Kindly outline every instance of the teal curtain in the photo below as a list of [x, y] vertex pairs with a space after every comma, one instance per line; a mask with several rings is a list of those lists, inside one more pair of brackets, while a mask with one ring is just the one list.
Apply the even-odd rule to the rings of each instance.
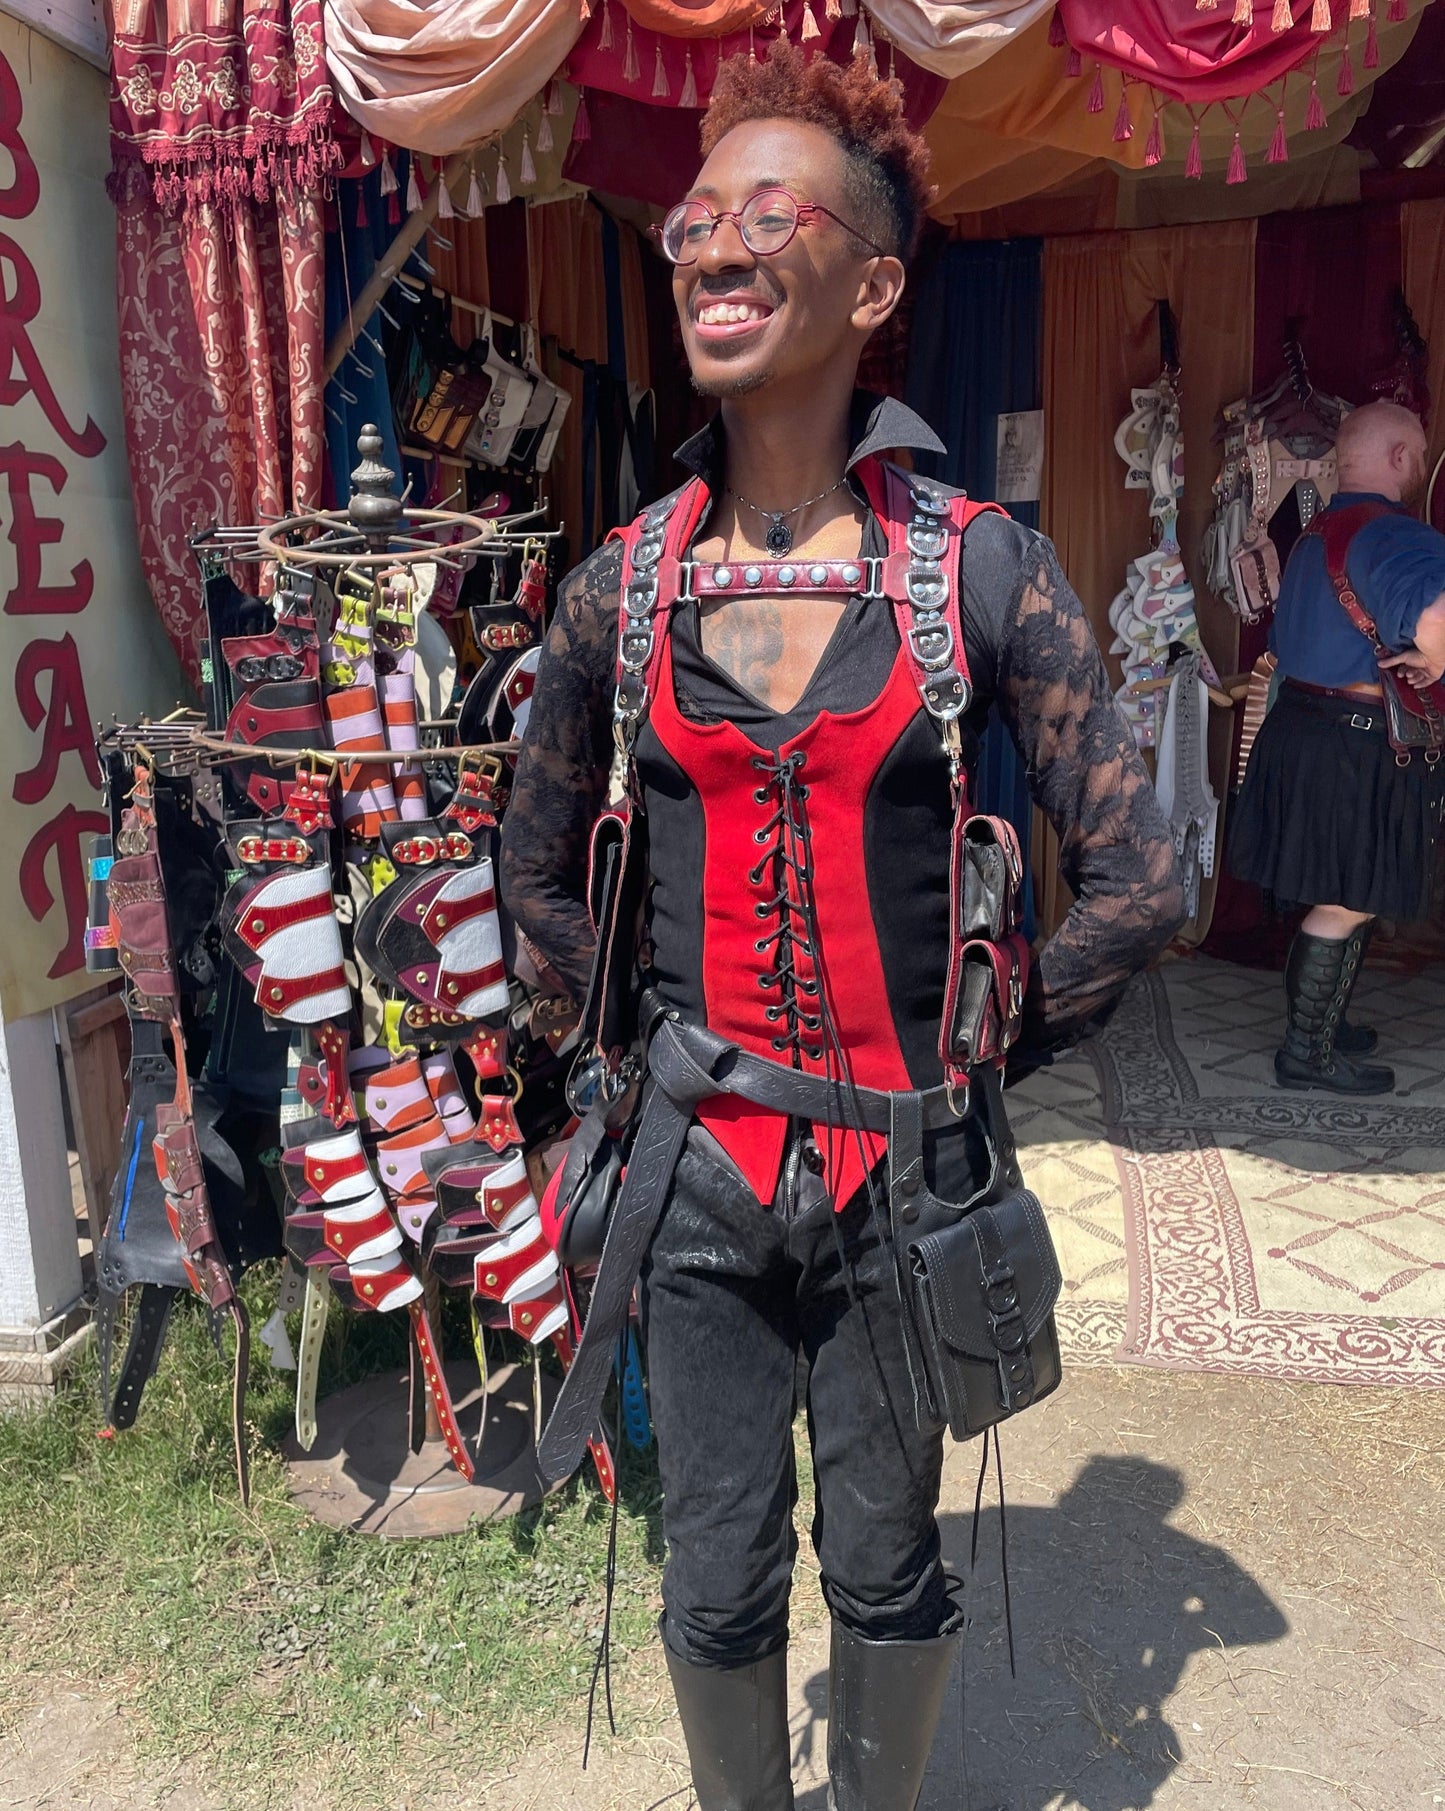
[[[1041, 240], [1025, 239], [995, 242], [949, 243], [922, 274], [912, 319], [906, 400], [938, 433], [948, 450], [944, 456], [918, 455], [919, 469], [984, 501], [992, 498], [996, 472], [997, 417], [1003, 413], [1042, 407], [1042, 327]], [[995, 709], [983, 739], [977, 788], [979, 809], [1011, 820], [1020, 836], [1027, 870], [1033, 807], [1018, 754]], [[1023, 524], [1038, 526], [1038, 503], [1013, 503], [1005, 506]], [[1026, 889], [1030, 936], [1033, 930], [1031, 889]]]

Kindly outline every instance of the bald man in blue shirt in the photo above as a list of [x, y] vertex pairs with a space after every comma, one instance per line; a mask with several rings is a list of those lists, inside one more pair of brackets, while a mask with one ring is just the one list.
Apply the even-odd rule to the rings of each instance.
[[1274, 1064], [1279, 1085], [1361, 1095], [1385, 1093], [1395, 1086], [1391, 1068], [1364, 1060], [1376, 1047], [1375, 1031], [1348, 1023], [1345, 1014], [1375, 918], [1414, 919], [1427, 911], [1445, 791], [1445, 762], [1430, 764], [1418, 753], [1399, 763], [1387, 740], [1379, 665], [1397, 668], [1418, 688], [1445, 676], [1445, 537], [1408, 512], [1426, 479], [1426, 436], [1417, 416], [1396, 404], [1377, 401], [1353, 412], [1341, 425], [1337, 446], [1340, 488], [1325, 517], [1361, 503], [1382, 506], [1349, 540], [1345, 571], [1389, 655], [1379, 663], [1370, 640], [1348, 617], [1328, 575], [1323, 540], [1316, 531], [1301, 536], [1286, 566], [1271, 634], [1282, 684], [1252, 754], [1231, 834], [1231, 867], [1284, 902], [1309, 906], [1286, 963], [1287, 1032]]

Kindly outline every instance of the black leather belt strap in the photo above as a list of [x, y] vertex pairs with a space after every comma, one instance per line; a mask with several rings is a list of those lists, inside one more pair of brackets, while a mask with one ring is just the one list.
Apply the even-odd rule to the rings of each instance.
[[[134, 1424], [145, 1385], [155, 1370], [178, 1289], [159, 1284], [143, 1284], [114, 1396], [104, 1403], [112, 1426], [126, 1430]], [[103, 1318], [110, 1323], [104, 1330], [108, 1371], [109, 1328], [114, 1326], [115, 1311], [120, 1298], [116, 1297], [102, 1303]]]
[[[597, 1425], [618, 1339], [627, 1323], [635, 1284], [662, 1213], [695, 1106], [720, 1094], [732, 1094], [784, 1114], [872, 1131], [888, 1131], [895, 1096], [887, 1091], [850, 1088], [756, 1057], [707, 1029], [687, 1024], [671, 1011], [659, 1020], [647, 1053], [651, 1083], [617, 1203], [610, 1218], [587, 1319], [575, 1355], [538, 1448], [539, 1470], [553, 1482], [574, 1472]], [[925, 1126], [935, 1128], [957, 1122], [943, 1087], [910, 1096]]]

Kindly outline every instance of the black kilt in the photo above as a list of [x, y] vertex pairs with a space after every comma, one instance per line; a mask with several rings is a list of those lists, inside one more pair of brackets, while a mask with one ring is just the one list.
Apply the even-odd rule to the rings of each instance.
[[1431, 767], [1418, 752], [1401, 766], [1388, 743], [1382, 703], [1318, 695], [1285, 681], [1259, 732], [1229, 828], [1229, 867], [1238, 878], [1257, 884], [1283, 904], [1327, 904], [1397, 920], [1419, 919], [1428, 911], [1445, 792], [1445, 759]]

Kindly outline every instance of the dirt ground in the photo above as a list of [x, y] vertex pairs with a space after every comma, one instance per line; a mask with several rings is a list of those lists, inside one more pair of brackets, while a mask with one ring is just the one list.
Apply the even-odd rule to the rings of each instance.
[[[921, 1811], [1230, 1811], [1239, 1806], [1274, 1811], [1402, 1811], [1445, 1805], [1445, 1392], [1345, 1390], [1127, 1369], [1073, 1367], [1058, 1394], [1004, 1435], [1008, 1545], [1019, 1672], [1011, 1682], [1002, 1619], [998, 1514], [987, 1491], [967, 1646], [933, 1758]], [[540, 1732], [507, 1773], [440, 1793], [407, 1777], [405, 1754], [367, 1757], [367, 1772], [392, 1771], [397, 1811], [476, 1805], [503, 1811], [686, 1811], [693, 1801], [659, 1656], [638, 1656], [616, 1680], [621, 1735], [598, 1737], [587, 1773], [579, 1772], [581, 1721]], [[0, 1745], [0, 1811], [231, 1811], [205, 1792], [198, 1766], [139, 1757], [123, 1706], [61, 1689], [25, 1715]], [[800, 1577], [793, 1673], [795, 1762], [800, 1811], [824, 1811], [826, 1644], [814, 1580]], [[943, 1506], [946, 1549], [966, 1569], [976, 1465], [971, 1448], [950, 1456]], [[301, 1731], [293, 1778], [272, 1782], [277, 1807], [321, 1811], [307, 1787]]]

